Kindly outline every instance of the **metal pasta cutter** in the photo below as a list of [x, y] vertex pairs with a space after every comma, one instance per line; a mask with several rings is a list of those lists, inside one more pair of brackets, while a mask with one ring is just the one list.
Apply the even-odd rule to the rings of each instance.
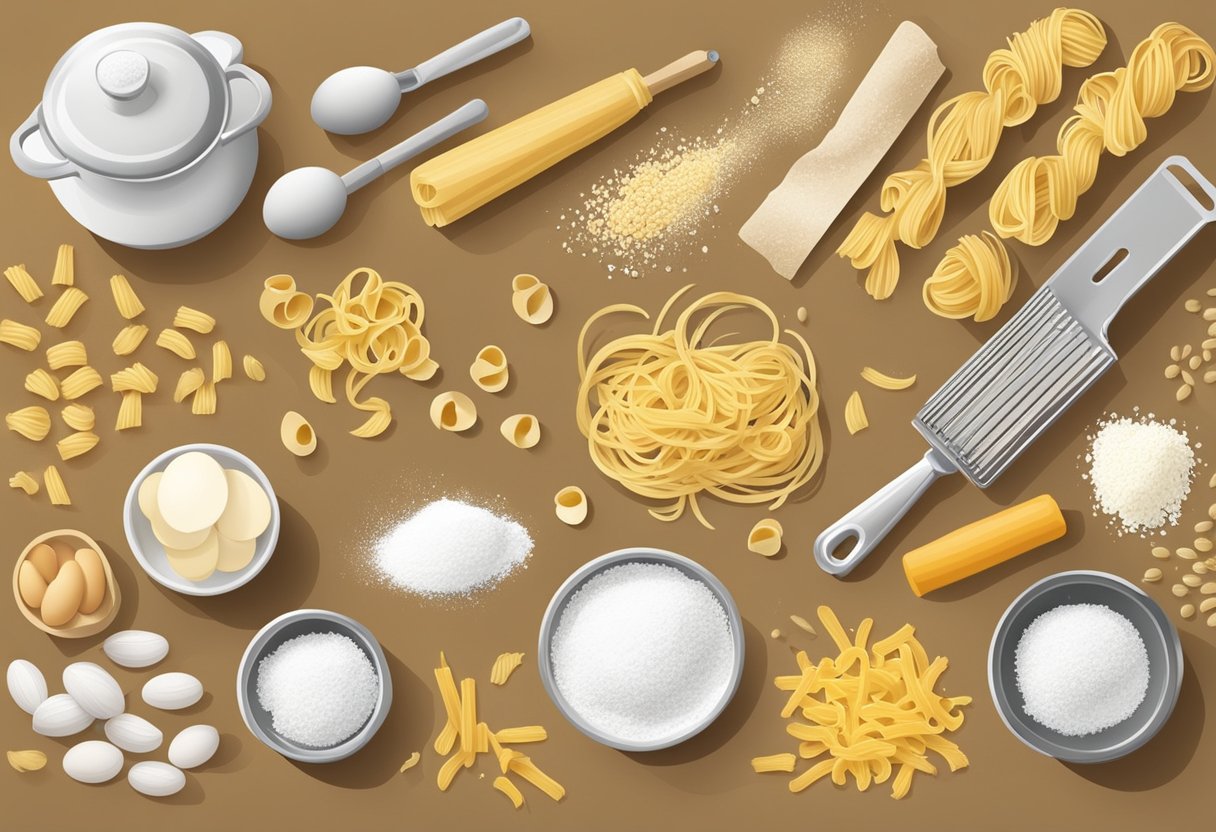
[[[1216, 190], [1184, 156], [1167, 158], [1152, 176], [1089, 238], [998, 332], [971, 357], [926, 403], [912, 422], [931, 447], [920, 461], [820, 534], [813, 547], [816, 560], [822, 569], [840, 578], [852, 571], [877, 545], [939, 476], [960, 472], [982, 489], [993, 483], [1026, 448], [1118, 360], [1108, 341], [1107, 327], [1126, 302], [1205, 225], [1216, 220]], [[1205, 207], [1183, 182], [1187, 175], [1210, 201]]]

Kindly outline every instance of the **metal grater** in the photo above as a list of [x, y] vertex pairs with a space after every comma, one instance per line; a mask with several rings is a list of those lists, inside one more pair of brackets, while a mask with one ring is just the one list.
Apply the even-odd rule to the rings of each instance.
[[[946, 381], [914, 418], [913, 424], [931, 447], [919, 462], [823, 532], [815, 541], [814, 553], [820, 567], [839, 578], [849, 573], [868, 555], [939, 476], [960, 471], [982, 489], [989, 485], [1049, 426], [1118, 360], [1107, 338], [1108, 325], [1124, 304], [1205, 225], [1216, 220], [1216, 212], [1203, 206], [1173, 171], [1184, 170], [1215, 204], [1216, 190], [1185, 157], [1176, 156], [1166, 159], [1154, 174], [1087, 240], [1002, 328]], [[853, 537], [856, 541], [843, 556], [836, 552]]]

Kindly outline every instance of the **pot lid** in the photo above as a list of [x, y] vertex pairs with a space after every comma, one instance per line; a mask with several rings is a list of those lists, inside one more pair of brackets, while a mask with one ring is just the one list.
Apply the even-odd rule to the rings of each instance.
[[41, 117], [45, 134], [62, 155], [84, 168], [104, 175], [123, 178], [151, 178], [169, 174], [186, 166], [205, 153], [218, 138], [228, 115], [228, 88], [223, 69], [205, 47], [182, 30], [158, 24], [134, 23], [103, 28], [83, 38], [60, 59], [44, 89]]

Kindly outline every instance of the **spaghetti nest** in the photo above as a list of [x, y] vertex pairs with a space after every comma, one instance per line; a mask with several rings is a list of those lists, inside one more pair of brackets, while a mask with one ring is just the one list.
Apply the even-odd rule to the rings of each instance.
[[[697, 501], [705, 493], [738, 504], [768, 503], [776, 509], [816, 474], [824, 456], [814, 358], [808, 343], [797, 333], [786, 330], [798, 348], [781, 340], [782, 331], [772, 310], [756, 298], [730, 292], [709, 293], [686, 307], [668, 330], [663, 329], [675, 304], [693, 286], [686, 286], [666, 301], [650, 332], [617, 337], [588, 358], [585, 347], [588, 330], [600, 318], [619, 311], [650, 317], [643, 308], [626, 304], [610, 305], [589, 317], [577, 341], [580, 383], [576, 418], [594, 463], [604, 473], [641, 497], [672, 502], [666, 509], [650, 509], [651, 516], [664, 521], [677, 520], [688, 507], [702, 524], [711, 529]], [[734, 333], [707, 341], [707, 331], [726, 313], [740, 309], [755, 311], [768, 320], [772, 331], [766, 339], [729, 343]]]

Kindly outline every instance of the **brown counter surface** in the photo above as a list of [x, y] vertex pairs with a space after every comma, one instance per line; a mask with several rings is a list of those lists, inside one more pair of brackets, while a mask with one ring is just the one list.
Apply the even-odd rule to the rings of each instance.
[[[53, 63], [76, 39], [101, 26], [136, 18], [235, 33], [274, 90], [274, 108], [261, 130], [260, 168], [247, 201], [224, 227], [199, 243], [171, 252], [138, 252], [98, 240], [73, 223], [44, 184], [0, 163], [0, 261], [25, 262], [46, 287], [59, 242], [75, 244], [77, 284], [92, 296], [65, 336], [82, 338], [103, 375], [125, 365], [108, 348], [120, 325], [105, 280], [125, 272], [149, 308], [142, 321], [158, 331], [182, 303], [214, 313], [235, 355], [256, 354], [269, 375], [261, 386], [238, 377], [220, 386], [218, 416], [194, 417], [163, 390], [145, 402], [143, 429], [115, 435], [116, 393], [92, 393], [102, 442], [93, 453], [60, 466], [76, 505], [64, 510], [14, 492], [0, 494], [0, 534], [9, 557], [46, 529], [77, 526], [103, 543], [125, 596], [116, 625], [163, 632], [173, 646], [164, 668], [196, 673], [209, 696], [187, 714], [149, 715], [169, 736], [193, 721], [215, 724], [223, 736], [219, 755], [178, 796], [160, 802], [138, 796], [122, 780], [92, 788], [68, 780], [59, 763], [71, 741], [40, 738], [12, 702], [0, 703], [0, 746], [45, 749], [52, 761], [41, 774], [0, 771], [4, 829], [285, 828], [453, 829], [792, 828], [872, 829], [1175, 828], [1204, 823], [1216, 769], [1216, 722], [1205, 717], [1216, 690], [1216, 629], [1180, 620], [1166, 581], [1148, 589], [1179, 624], [1187, 666], [1178, 710], [1158, 738], [1126, 760], [1098, 767], [1068, 766], [1028, 750], [1003, 727], [987, 692], [987, 644], [1001, 611], [1029, 583], [1062, 569], [1103, 569], [1135, 580], [1152, 562], [1145, 540], [1115, 537], [1093, 513], [1079, 467], [1087, 428], [1106, 410], [1144, 409], [1184, 421], [1208, 458], [1216, 429], [1216, 393], [1205, 387], [1181, 406], [1161, 374], [1171, 344], [1201, 340], [1204, 326], [1181, 305], [1216, 283], [1216, 229], [1208, 228], [1125, 311], [1111, 331], [1121, 362], [987, 493], [957, 478], [939, 484], [853, 576], [840, 582], [815, 567], [809, 544], [822, 528], [912, 462], [924, 449], [909, 421], [921, 403], [997, 326], [941, 321], [922, 308], [919, 283], [956, 236], [983, 228], [986, 200], [1004, 172], [1027, 153], [1048, 153], [1085, 70], [1068, 70], [1061, 99], [1006, 135], [988, 172], [952, 192], [942, 232], [925, 252], [902, 251], [905, 280], [889, 303], [875, 304], [860, 289], [856, 273], [831, 253], [862, 209], [875, 207], [882, 177], [923, 155], [927, 104], [791, 284], [777, 276], [734, 232], [812, 140], [770, 146], [752, 173], [733, 187], [705, 240], [710, 253], [686, 257], [687, 273], [611, 279], [595, 262], [562, 252], [558, 218], [595, 180], [648, 146], [661, 125], [706, 132], [750, 97], [783, 33], [815, 12], [791, 0], [704, 4], [627, 1], [599, 5], [522, 0], [504, 11], [498, 3], [217, 2], [177, 8], [145, 1], [11, 4], [5, 9], [0, 123], [13, 130], [35, 105]], [[775, 513], [786, 529], [787, 552], [769, 561], [745, 551], [746, 530], [766, 512], [706, 502], [716, 529], [650, 520], [641, 503], [597, 474], [574, 424], [574, 338], [586, 315], [612, 301], [653, 308], [685, 282], [756, 294], [793, 326], [798, 305], [811, 313], [804, 331], [818, 358], [828, 454], [817, 488]], [[665, 752], [633, 756], [595, 745], [563, 720], [545, 695], [536, 672], [535, 639], [547, 600], [572, 569], [599, 554], [637, 544], [676, 550], [703, 562], [731, 588], [746, 624], [747, 664], [740, 692], [718, 722], [697, 739]], [[326, 237], [302, 245], [273, 238], [260, 223], [261, 197], [284, 169], [316, 163], [344, 171], [477, 95], [491, 104], [491, 126], [630, 65], [649, 70], [697, 47], [721, 50], [722, 69], [660, 99], [613, 136], [442, 233], [423, 226], [401, 169], [352, 198], [346, 218]], [[829, 602], [849, 626], [870, 614], [879, 633], [911, 621], [930, 652], [950, 657], [944, 690], [976, 697], [957, 739], [972, 761], [963, 773], [917, 776], [909, 800], [891, 801], [886, 785], [863, 794], [821, 783], [799, 796], [787, 793], [785, 776], [751, 774], [750, 757], [790, 749], [771, 676], [793, 668], [792, 645], [819, 655], [829, 640], [802, 639], [787, 615], [813, 616], [816, 605]], [[363, 753], [333, 766], [296, 765], [263, 746], [242, 725], [234, 695], [234, 669], [251, 634], [277, 614], [306, 606], [350, 613], [376, 633], [389, 657], [397, 695], [388, 722]], [[126, 547], [120, 508], [130, 480], [152, 456], [179, 443], [222, 442], [253, 456], [275, 485], [283, 511], [283, 535], [269, 568], [241, 590], [211, 599], [181, 596], [149, 580]], [[288, 271], [309, 292], [326, 291], [361, 264], [417, 287], [427, 303], [426, 328], [444, 377], [426, 384], [383, 378], [368, 388], [394, 404], [395, 426], [374, 442], [346, 436], [362, 415], [313, 400], [293, 338], [261, 321], [256, 301], [265, 276]], [[372, 584], [363, 563], [375, 528], [442, 494], [502, 504], [530, 528], [537, 544], [528, 568], [470, 606], [429, 605]], [[330, 138], [309, 121], [308, 104], [315, 85], [336, 68], [363, 63], [399, 70], [509, 13], [528, 18], [533, 40], [408, 97], [390, 125], [366, 137]], [[524, 785], [527, 805], [517, 813], [489, 786], [495, 773], [485, 759], [442, 794], [433, 782], [441, 760], [429, 749], [442, 712], [430, 672], [442, 648], [456, 671], [483, 681], [480, 703], [491, 725], [545, 724], [551, 738], [530, 751], [569, 791], [559, 806]], [[1184, 154], [1216, 176], [1216, 111], [1210, 91], [1181, 97], [1132, 156], [1103, 159], [1097, 184], [1047, 246], [1015, 246], [1024, 274], [1002, 322], [1169, 153]], [[1046, 492], [1058, 498], [1070, 525], [1066, 539], [923, 600], [909, 592], [898, 561], [901, 553], [1004, 506]], [[918, 2], [860, 5], [842, 93], [845, 98], [902, 16], [918, 22], [937, 41], [947, 72], [930, 101], [977, 87], [985, 54], [1053, 5]], [[1216, 39], [1216, 11], [1201, 0], [1110, 2], [1093, 5], [1112, 37], [1092, 71], [1114, 68], [1157, 23], [1174, 18]], [[477, 394], [482, 423], [467, 435], [437, 434], [426, 413], [436, 391], [472, 388], [465, 369], [486, 342], [505, 348], [514, 378], [505, 394]], [[33, 659], [56, 687], [66, 662], [100, 657], [100, 637], [62, 642], [34, 630], [7, 600], [0, 607], [0, 660]], [[865, 392], [872, 428], [850, 438], [841, 414], [863, 364], [920, 377], [911, 392]], [[559, 298], [551, 326], [527, 327], [509, 312], [509, 279], [521, 271], [541, 275]], [[37, 401], [20, 390], [23, 377], [43, 359], [0, 346], [0, 401], [5, 411]], [[278, 445], [278, 420], [287, 408], [304, 412], [322, 437], [316, 455], [299, 461]], [[5, 430], [0, 436], [3, 475], [52, 462], [54, 437], [35, 445]], [[500, 420], [521, 410], [538, 414], [546, 432], [534, 452], [515, 451], [496, 434]], [[581, 484], [594, 506], [586, 528], [568, 529], [553, 518], [552, 495], [564, 484]], [[526, 650], [525, 665], [505, 688], [487, 685], [495, 654]], [[184, 364], [148, 342], [138, 354], [170, 388]], [[31, 310], [0, 285], [0, 314], [38, 324], [48, 301]], [[1185, 510], [1183, 529], [1206, 516], [1210, 459]], [[124, 689], [134, 690], [151, 674], [119, 671]], [[416, 749], [422, 764], [403, 776], [396, 769]]]

